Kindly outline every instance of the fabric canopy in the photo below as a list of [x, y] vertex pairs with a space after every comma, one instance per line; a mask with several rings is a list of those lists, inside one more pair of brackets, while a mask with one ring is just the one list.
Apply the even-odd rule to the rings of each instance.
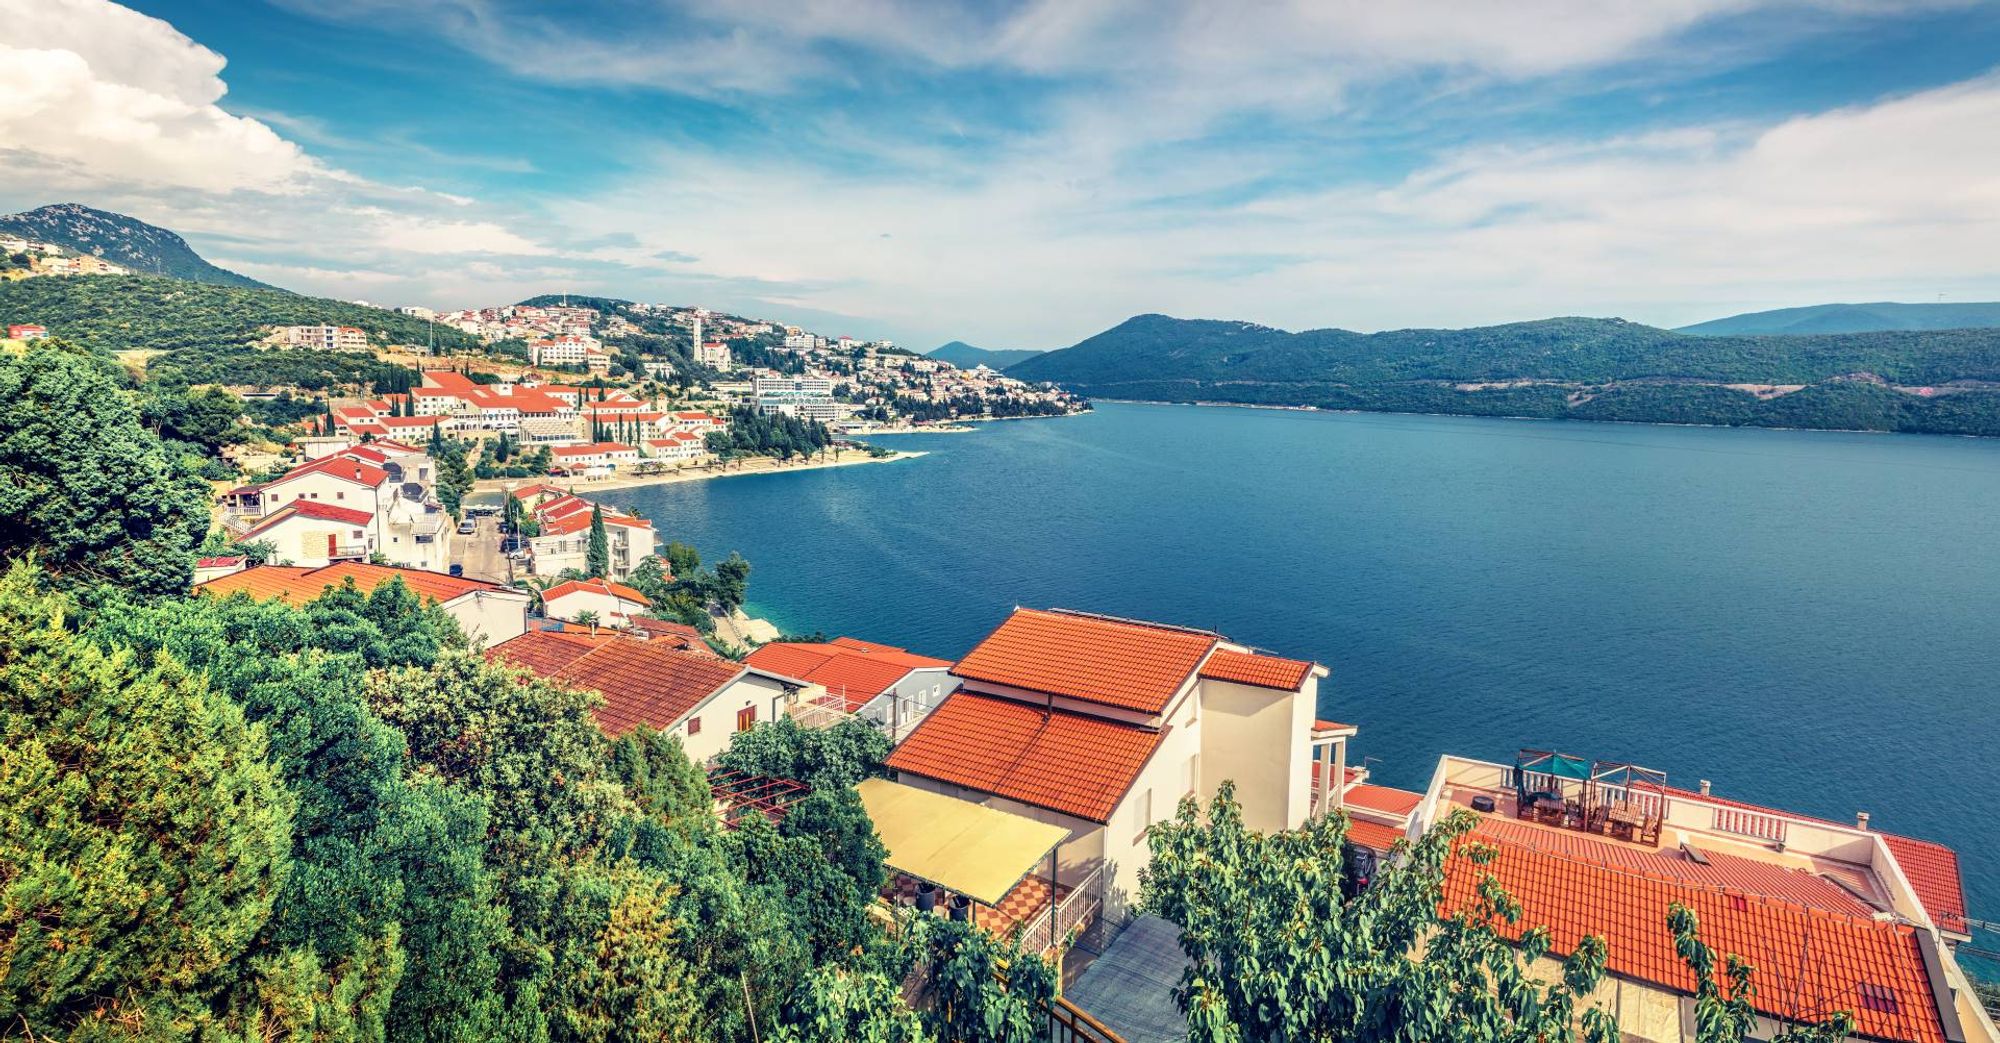
[[990, 906], [998, 905], [1010, 890], [1039, 865], [1069, 835], [1066, 828], [883, 779], [863, 780], [856, 789], [887, 851], [887, 863], [895, 869]]

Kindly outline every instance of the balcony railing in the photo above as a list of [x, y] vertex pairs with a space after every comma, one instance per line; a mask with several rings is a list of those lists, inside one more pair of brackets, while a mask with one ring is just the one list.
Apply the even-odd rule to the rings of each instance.
[[331, 546], [328, 557], [332, 559], [365, 558], [370, 554], [366, 543], [336, 543]]
[[1041, 912], [1025, 924], [1020, 936], [1022, 949], [1029, 952], [1046, 953], [1062, 944], [1067, 939], [1067, 932], [1090, 923], [1102, 909], [1105, 864], [1101, 863], [1056, 901], [1044, 906]]

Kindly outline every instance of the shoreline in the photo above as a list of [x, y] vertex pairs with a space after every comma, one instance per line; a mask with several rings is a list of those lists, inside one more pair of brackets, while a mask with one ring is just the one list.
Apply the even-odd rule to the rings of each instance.
[[560, 486], [579, 496], [586, 496], [590, 493], [736, 477], [791, 473], [803, 471], [894, 462], [928, 455], [922, 451], [898, 451], [890, 455], [879, 457], [857, 452], [843, 459], [797, 463], [781, 463], [770, 457], [751, 458], [738, 467], [723, 469], [693, 468], [652, 475], [617, 475], [601, 478], [568, 479], [545, 476], [530, 478], [486, 479], [473, 483], [472, 492], [505, 492], [510, 482], [521, 485], [540, 483]]
[[1628, 426], [1689, 428], [1695, 429], [1881, 435], [1905, 435], [1986, 440], [2000, 438], [1996, 436], [1936, 431], [1907, 431], [1876, 428], [1835, 428], [1784, 426], [1753, 424], [1728, 424], [1535, 416], [1510, 414], [1460, 413], [1424, 411], [1330, 408], [1306, 405], [1283, 405], [1204, 400], [1200, 401], [1184, 401], [1100, 398], [1093, 401], [1117, 404], [1249, 409], [1369, 416], [1401, 416], [1596, 424]]

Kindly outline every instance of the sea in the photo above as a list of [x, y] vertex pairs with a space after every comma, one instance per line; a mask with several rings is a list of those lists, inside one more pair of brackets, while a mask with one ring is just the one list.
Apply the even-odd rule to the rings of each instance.
[[792, 633], [842, 634], [957, 658], [1017, 606], [1066, 607], [1214, 629], [1239, 642], [1327, 665], [1320, 715], [1360, 726], [1349, 751], [1382, 783], [1422, 790], [1443, 752], [1507, 762], [1524, 746], [1647, 765], [1686, 789], [1710, 779], [1717, 794], [1846, 822], [1867, 810], [1876, 828], [1945, 842], [1959, 850], [1973, 917], [2000, 918], [2000, 440], [1941, 437], [1104, 403], [1085, 416], [983, 423], [970, 432], [880, 437], [880, 444], [926, 455], [889, 463], [636, 488], [601, 495], [653, 518], [664, 539], [686, 541], [711, 560], [737, 550], [753, 563], [749, 609]]

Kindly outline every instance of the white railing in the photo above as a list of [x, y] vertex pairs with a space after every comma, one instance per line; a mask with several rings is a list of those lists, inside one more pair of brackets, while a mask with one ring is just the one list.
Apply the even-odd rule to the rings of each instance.
[[1712, 827], [1715, 831], [1783, 843], [1786, 839], [1788, 828], [1787, 821], [1781, 817], [1745, 809], [1716, 805], [1713, 809]]
[[1025, 923], [1019, 935], [1021, 947], [1026, 952], [1044, 953], [1061, 943], [1069, 931], [1092, 920], [1102, 908], [1102, 892], [1104, 865], [1100, 863], [1057, 902], [1047, 903], [1037, 915]]

